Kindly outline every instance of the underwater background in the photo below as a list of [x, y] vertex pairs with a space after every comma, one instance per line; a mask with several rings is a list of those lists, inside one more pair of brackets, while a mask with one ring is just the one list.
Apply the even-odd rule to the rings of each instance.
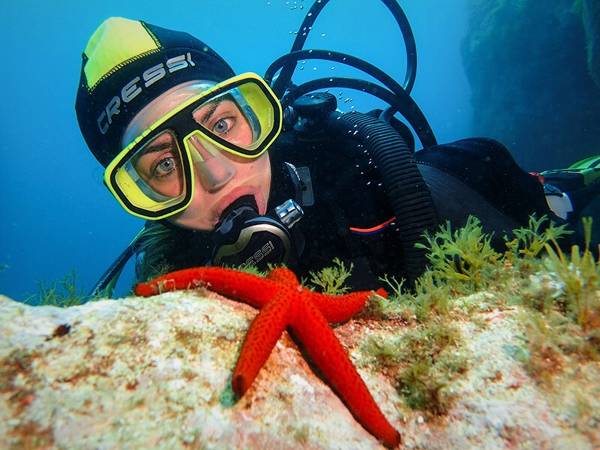
[[[83, 49], [96, 27], [109, 16], [121, 16], [191, 33], [219, 52], [238, 73], [252, 71], [262, 74], [274, 59], [288, 52], [311, 1], [258, 0], [136, 1], [59, 1], [51, 2], [4, 0], [0, 22], [0, 38], [5, 46], [0, 82], [3, 87], [0, 138], [4, 167], [0, 187], [4, 201], [0, 223], [0, 293], [24, 301], [37, 293], [41, 282], [45, 287], [75, 272], [77, 288], [85, 294], [141, 228], [143, 221], [125, 213], [102, 184], [102, 168], [87, 149], [77, 125], [74, 106]], [[418, 53], [417, 79], [412, 95], [427, 117], [440, 143], [476, 135], [494, 137], [506, 144], [524, 169], [537, 171], [561, 167], [600, 151], [600, 2], [592, 0], [536, 0], [509, 2], [502, 0], [421, 0], [400, 2], [412, 26]], [[405, 50], [399, 29], [382, 3], [375, 0], [331, 0], [314, 25], [304, 48], [329, 49], [348, 53], [369, 61], [399, 81], [404, 80]], [[295, 82], [329, 75], [358, 76], [358, 72], [337, 63], [307, 61], [296, 73]], [[365, 111], [380, 106], [379, 102], [352, 91], [336, 91], [339, 109]], [[131, 267], [120, 282], [118, 293], [127, 294], [132, 281]]]

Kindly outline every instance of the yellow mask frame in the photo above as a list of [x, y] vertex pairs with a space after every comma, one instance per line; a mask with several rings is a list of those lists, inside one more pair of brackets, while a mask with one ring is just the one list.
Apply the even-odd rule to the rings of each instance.
[[[199, 136], [211, 146], [224, 151], [244, 158], [255, 159], [264, 153], [279, 135], [282, 125], [282, 109], [279, 101], [266, 82], [256, 73], [244, 73], [224, 81], [188, 99], [170, 111], [147, 128], [121, 151], [106, 168], [104, 175], [104, 183], [126, 211], [135, 216], [149, 220], [159, 220], [169, 217], [182, 211], [189, 206], [194, 196], [195, 184], [194, 162], [197, 157], [188, 142], [191, 136]], [[140, 177], [128, 167], [131, 160], [144, 146], [166, 130], [174, 134], [181, 162], [182, 180], [182, 189], [179, 196], [168, 198], [149, 194]], [[234, 95], [245, 113], [252, 116], [253, 140], [251, 145], [240, 146], [226, 140], [191, 119], [194, 110], [224, 94]]]

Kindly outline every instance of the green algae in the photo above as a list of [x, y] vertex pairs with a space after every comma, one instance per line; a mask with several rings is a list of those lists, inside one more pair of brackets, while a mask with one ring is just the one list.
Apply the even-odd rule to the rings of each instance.
[[447, 223], [434, 233], [426, 235], [424, 247], [429, 256], [430, 267], [417, 281], [413, 291], [404, 290], [402, 281], [387, 277], [381, 278], [391, 292], [390, 298], [374, 297], [368, 306], [368, 314], [381, 320], [400, 320], [407, 326], [396, 335], [384, 340], [366, 339], [361, 351], [382, 368], [396, 368], [394, 377], [398, 391], [409, 407], [434, 415], [444, 414], [453, 402], [449, 385], [468, 369], [468, 360], [463, 351], [464, 343], [458, 332], [453, 332], [452, 322], [469, 321], [485, 328], [485, 322], [478, 323], [478, 312], [520, 306], [523, 312], [516, 317], [522, 332], [518, 345], [511, 344], [507, 350], [541, 386], [551, 389], [555, 378], [580, 362], [600, 360], [600, 260], [595, 260], [590, 248], [592, 219], [583, 219], [585, 242], [582, 247], [572, 246], [567, 252], [558, 243], [570, 232], [563, 226], [558, 226], [544, 218], [531, 217], [528, 226], [513, 231], [510, 237], [504, 236], [505, 252], [491, 248], [491, 236], [487, 235], [476, 218], [469, 218], [465, 226], [454, 231]]
[[513, 260], [520, 258], [536, 258], [543, 250], [547, 249], [547, 244], [554, 243], [558, 246], [557, 241], [573, 232], [568, 230], [566, 224], [558, 226], [549, 220], [544, 216], [538, 219], [532, 215], [529, 219], [528, 227], [524, 227], [513, 230], [513, 234], [514, 238], [510, 241], [508, 237], [505, 237], [507, 251], [505, 258]]
[[436, 415], [443, 415], [448, 411], [455, 398], [450, 389], [451, 382], [468, 369], [467, 357], [461, 352], [462, 338], [458, 329], [440, 318], [405, 329], [398, 335], [385, 338], [368, 337], [360, 350], [369, 356], [377, 367], [390, 369], [395, 372], [393, 378], [396, 389], [410, 408]]
[[526, 308], [520, 319], [523, 330], [523, 342], [527, 357], [523, 361], [524, 367], [530, 375], [546, 386], [552, 386], [553, 379], [564, 371], [565, 367], [582, 362], [600, 360], [600, 260], [595, 260], [590, 248], [592, 221], [589, 217], [583, 220], [585, 239], [583, 250], [574, 244], [569, 251], [563, 250], [555, 239], [550, 239], [544, 245], [545, 254], [540, 258], [535, 259], [527, 258], [517, 262], [513, 272], [522, 274], [513, 282], [511, 303], [520, 305]]
[[24, 300], [24, 303], [37, 306], [47, 306], [68, 307], [82, 304], [90, 300], [81, 290], [77, 285], [77, 275], [75, 271], [72, 271], [59, 280], [46, 283], [42, 282], [38, 283], [38, 292]]
[[[490, 273], [502, 256], [491, 247], [491, 236], [484, 233], [480, 222], [475, 216], [469, 216], [465, 225], [453, 231], [449, 221], [440, 227], [439, 231], [433, 234], [425, 233], [426, 242], [415, 245], [427, 251], [430, 265], [431, 282], [439, 281], [458, 282], [454, 284], [470, 291], [486, 288], [490, 281]], [[431, 284], [428, 280], [427, 285]]]
[[339, 258], [334, 258], [331, 266], [323, 268], [322, 270], [310, 272], [308, 283], [310, 287], [314, 287], [326, 294], [330, 294], [335, 295], [347, 293], [350, 289], [346, 284], [347, 280], [350, 276], [353, 268], [353, 264], [350, 264], [347, 268]]
[[566, 255], [554, 240], [551, 241], [553, 245], [545, 244], [548, 255], [543, 262], [544, 266], [560, 285], [563, 289], [562, 295], [556, 296], [555, 301], [556, 306], [563, 313], [571, 317], [586, 331], [592, 328], [600, 328], [600, 299], [598, 299], [597, 290], [600, 286], [600, 259], [596, 262], [590, 249], [592, 222], [592, 218], [584, 218], [583, 222], [585, 238], [584, 250], [582, 252], [577, 245], [572, 246], [570, 255]]

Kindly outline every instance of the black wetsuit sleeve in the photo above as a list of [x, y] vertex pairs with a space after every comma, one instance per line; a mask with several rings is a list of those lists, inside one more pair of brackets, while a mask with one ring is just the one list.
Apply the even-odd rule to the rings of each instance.
[[546, 202], [542, 184], [532, 175], [526, 172], [517, 165], [507, 148], [495, 140], [484, 138], [470, 138], [421, 150], [416, 153], [418, 166], [430, 190], [440, 221], [444, 222], [448, 219], [454, 226], [462, 226], [470, 214], [476, 216], [482, 223], [486, 232], [493, 232], [497, 241], [504, 234], [509, 235], [513, 229], [527, 225], [530, 217], [533, 213], [538, 217], [545, 215], [558, 222], [563, 222], [551, 212]]

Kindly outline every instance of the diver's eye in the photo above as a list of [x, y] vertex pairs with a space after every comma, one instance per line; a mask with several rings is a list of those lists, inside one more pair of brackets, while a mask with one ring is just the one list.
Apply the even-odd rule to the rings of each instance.
[[194, 120], [217, 138], [220, 138], [237, 146], [247, 146], [252, 144], [252, 130], [249, 123], [236, 103], [231, 100], [226, 99], [222, 100], [215, 101], [203, 105], [195, 110], [193, 114]]
[[155, 166], [152, 171], [152, 176], [158, 178], [162, 178], [167, 176], [173, 172], [176, 168], [176, 162], [174, 157], [170, 156], [159, 160]]
[[212, 131], [218, 134], [225, 134], [230, 131], [233, 126], [233, 124], [234, 120], [230, 118], [220, 118], [214, 125], [212, 129]]

